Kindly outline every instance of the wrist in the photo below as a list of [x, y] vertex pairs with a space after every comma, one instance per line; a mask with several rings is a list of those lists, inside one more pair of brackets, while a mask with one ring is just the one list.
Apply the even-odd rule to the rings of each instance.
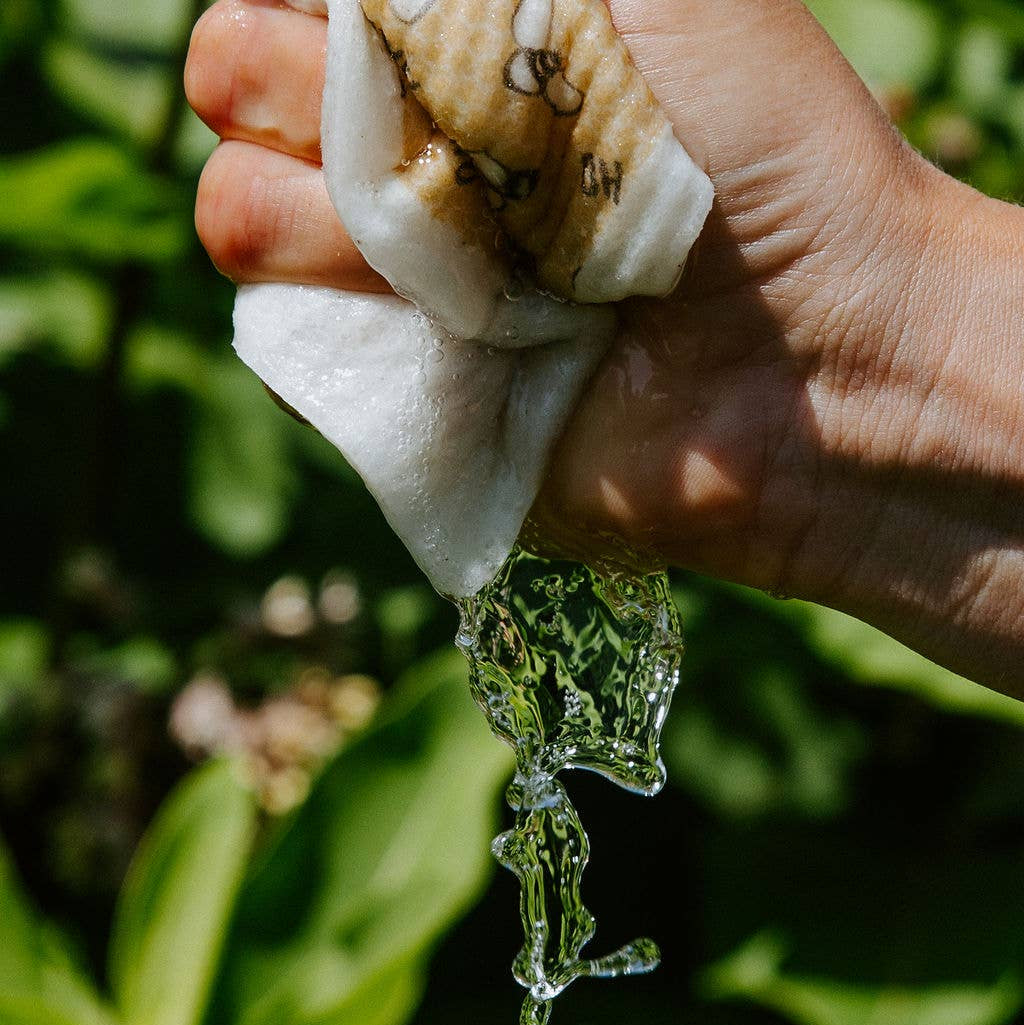
[[787, 570], [786, 590], [834, 605], [880, 626], [939, 661], [984, 682], [1010, 690], [1024, 663], [1024, 559], [1021, 555], [1024, 514], [1024, 211], [981, 196], [911, 155], [900, 189], [878, 211], [889, 229], [866, 261], [857, 299], [844, 306], [843, 327], [824, 346], [833, 355], [811, 384], [811, 405], [819, 414], [823, 442], [815, 476], [815, 509], [808, 529]]

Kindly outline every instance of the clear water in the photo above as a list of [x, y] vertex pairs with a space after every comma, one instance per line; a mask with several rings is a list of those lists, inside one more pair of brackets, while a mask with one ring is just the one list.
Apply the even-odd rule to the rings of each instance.
[[683, 647], [678, 618], [664, 573], [643, 577], [616, 571], [600, 572], [574, 562], [545, 560], [516, 548], [493, 582], [473, 597], [460, 602], [461, 624], [457, 643], [470, 661], [472, 691], [495, 733], [515, 750], [517, 770], [506, 796], [516, 816], [513, 828], [497, 837], [492, 848], [497, 859], [519, 878], [525, 942], [513, 965], [514, 976], [528, 991], [520, 1023], [542, 1025], [550, 1018], [551, 1001], [576, 979], [645, 973], [658, 966], [660, 955], [655, 942], [642, 937], [605, 956], [587, 959], [582, 952], [595, 933], [595, 920], [581, 900], [581, 879], [589, 857], [588, 837], [557, 773], [570, 767], [595, 771], [628, 790], [647, 796], [659, 792], [666, 778], [659, 752], [659, 737], [678, 678]]

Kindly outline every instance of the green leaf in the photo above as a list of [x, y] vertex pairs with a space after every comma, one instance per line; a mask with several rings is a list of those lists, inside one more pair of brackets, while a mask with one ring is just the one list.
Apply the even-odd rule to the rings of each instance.
[[1013, 55], [1006, 39], [996, 26], [986, 22], [975, 22], [967, 25], [959, 34], [953, 55], [951, 83], [955, 97], [970, 110], [983, 113], [999, 108], [1008, 88]]
[[[166, 109], [168, 88], [171, 83], [169, 69], [145, 63], [124, 63], [104, 58], [89, 48], [67, 40], [54, 40], [48, 44], [45, 54], [45, 67], [54, 87], [76, 107], [104, 127], [123, 134], [137, 144], [145, 145], [154, 141]], [[121, 22], [130, 23], [133, 19], [121, 17]], [[116, 6], [110, 6], [112, 13], [117, 11]]]
[[916, 836], [917, 844], [907, 850], [879, 844], [877, 836], [859, 841], [848, 832], [829, 835], [773, 828], [714, 835], [705, 852], [702, 897], [709, 912], [713, 946], [732, 946], [732, 951], [706, 972], [703, 986], [710, 997], [748, 1000], [772, 1009], [797, 1025], [1005, 1025], [1024, 1004], [1024, 934], [1019, 927], [1024, 890], [1018, 858], [960, 844], [942, 845], [942, 837]]
[[344, 752], [319, 779], [305, 805], [289, 823], [245, 886], [218, 996], [208, 1021], [258, 1025], [393, 1025], [406, 1020], [417, 998], [424, 961], [436, 940], [475, 900], [492, 868], [488, 845], [496, 829], [496, 791], [511, 769], [510, 752], [491, 736], [469, 695], [465, 663], [455, 652], [447, 652], [418, 665], [398, 686], [373, 732]]
[[823, 680], [832, 677], [817, 651], [808, 642], [801, 626], [784, 619], [778, 610], [788, 606], [767, 599], [761, 592], [692, 577], [681, 577], [672, 591], [686, 628], [689, 648], [682, 664], [680, 689], [665, 727], [662, 749], [672, 783], [685, 787], [704, 804], [728, 820], [792, 813], [816, 819], [835, 818], [855, 795], [857, 773], [869, 744], [864, 724], [831, 699]]
[[853, 682], [861, 685], [910, 693], [941, 711], [1005, 722], [1024, 727], [1024, 703], [974, 683], [938, 665], [875, 628], [841, 612], [811, 603], [796, 600], [778, 601], [757, 590], [723, 584], [721, 589], [767, 614], [770, 620], [781, 621], [794, 628], [822, 661], [833, 666]]
[[939, 666], [876, 629], [850, 616], [821, 606], [798, 602], [787, 602], [783, 613], [799, 624], [808, 642], [824, 659], [837, 663], [855, 683], [910, 692], [942, 711], [998, 720], [1024, 727], [1024, 703], [983, 687]]
[[42, 623], [28, 618], [0, 621], [0, 711], [2, 711], [5, 695], [32, 689], [43, 680], [49, 660], [51, 643], [49, 633]]
[[166, 691], [178, 678], [177, 663], [172, 652], [156, 638], [148, 636], [135, 636], [127, 639], [115, 647], [109, 647], [89, 654], [78, 661], [76, 667], [92, 675], [107, 675], [130, 683], [139, 690], [152, 693]]
[[213, 359], [186, 334], [155, 324], [148, 323], [141, 325], [131, 333], [127, 349], [125, 371], [127, 381], [132, 388], [143, 392], [163, 388], [177, 389], [201, 402], [207, 400], [210, 374], [213, 369]]
[[192, 174], [197, 175], [217, 145], [219, 140], [217, 135], [190, 110], [184, 117], [175, 147], [176, 155], [180, 166]]
[[437, 594], [426, 584], [414, 584], [390, 589], [381, 596], [375, 608], [375, 617], [381, 632], [385, 664], [388, 670], [398, 670], [410, 663], [417, 650], [417, 639], [436, 611]]
[[279, 539], [287, 527], [287, 514], [295, 481], [288, 450], [285, 419], [267, 397], [258, 380], [240, 362], [213, 362], [207, 367], [206, 389], [193, 442], [190, 476], [193, 521], [210, 540], [232, 555], [245, 558], [262, 553]]
[[11, 278], [0, 282], [0, 367], [16, 354], [42, 342], [65, 362], [79, 368], [92, 367], [102, 355], [109, 321], [109, 299], [107, 291], [94, 280], [80, 274], [53, 270], [36, 276]]
[[256, 557], [278, 541], [288, 526], [288, 513], [297, 483], [292, 463], [289, 436], [293, 423], [274, 406], [257, 378], [233, 357], [214, 357], [197, 346], [186, 334], [148, 323], [130, 335], [125, 369], [131, 386], [142, 391], [167, 387], [185, 392], [195, 404], [197, 422], [191, 439], [189, 473], [191, 518], [196, 527], [216, 546], [236, 557]]
[[1024, 11], [1016, 0], [952, 0], [951, 6], [964, 18], [984, 18], [999, 26], [999, 30], [1006, 38], [1019, 46], [1024, 45]]
[[369, 974], [365, 981], [346, 994], [340, 1003], [333, 1005], [323, 1014], [309, 1019], [316, 1025], [336, 1025], [341, 1022], [362, 1025], [395, 1025], [411, 1018], [421, 998], [426, 983], [427, 969], [426, 957], [413, 958], [407, 963], [399, 961], [385, 965], [379, 972]]
[[0, 1021], [5, 1025], [81, 1025], [82, 1020], [71, 1015], [63, 1008], [40, 996], [27, 996], [8, 993], [0, 993]]
[[66, 942], [53, 927], [41, 921], [22, 891], [11, 862], [0, 843], [0, 1021], [5, 1025], [113, 1025], [115, 1019], [70, 956]]
[[765, 668], [747, 672], [737, 667], [728, 697], [691, 686], [684, 699], [675, 703], [663, 740], [663, 752], [673, 783], [683, 785], [724, 818], [744, 818], [793, 810], [812, 818], [831, 817], [841, 811], [849, 799], [852, 774], [863, 752], [864, 739], [854, 723], [816, 705], [813, 690], [779, 664], [773, 665], [768, 653]]
[[173, 59], [189, 27], [193, 4], [187, 0], [136, 0], [128, 18], [120, 6], [99, 0], [63, 0], [62, 36], [50, 41], [45, 52], [45, 69], [56, 90], [69, 102], [107, 128], [120, 132], [138, 144], [152, 143], [165, 118], [169, 92], [180, 88], [180, 70]]
[[873, 89], [882, 90], [899, 87], [920, 91], [934, 78], [940, 67], [942, 52], [942, 21], [934, 7], [918, 0], [830, 0], [810, 0], [808, 5], [860, 75]]
[[38, 926], [16, 879], [14, 866], [10, 862], [4, 849], [0, 847], [0, 913], [0, 993], [16, 990], [38, 976], [42, 959], [42, 953], [38, 933]]
[[256, 810], [252, 795], [236, 780], [236, 766], [219, 761], [192, 773], [166, 802], [136, 855], [120, 897], [115, 920], [110, 959], [110, 976], [117, 1004], [130, 1025], [193, 1025], [202, 1019], [223, 946], [225, 935], [254, 834]]
[[1016, 154], [1019, 155], [1024, 148], [1024, 84], [1017, 84], [1008, 91], [1003, 117], [1010, 132], [1014, 135], [1016, 142]]
[[124, 10], [106, 0], [63, 0], [66, 23], [71, 31], [93, 39], [160, 52], [171, 52], [177, 44], [191, 14], [192, 4], [187, 0], [133, 0], [130, 17], [125, 17]]
[[100, 261], [144, 260], [162, 261], [181, 253], [192, 233], [182, 196], [145, 172], [124, 150], [103, 142], [81, 138], [28, 155], [0, 161], [0, 240], [38, 255], [76, 255]]

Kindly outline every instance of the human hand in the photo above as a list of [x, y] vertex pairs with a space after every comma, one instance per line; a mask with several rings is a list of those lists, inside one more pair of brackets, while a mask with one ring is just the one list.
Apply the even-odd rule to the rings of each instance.
[[[1021, 647], [1024, 613], [996, 629], [983, 608], [950, 640], [944, 629], [986, 573], [976, 556], [1001, 546], [1008, 525], [976, 524], [970, 530], [926, 500], [938, 453], [961, 450], [954, 467], [961, 480], [987, 493], [1012, 461], [1018, 417], [1005, 401], [1001, 445], [962, 445], [956, 427], [985, 361], [937, 394], [950, 349], [950, 332], [936, 333], [935, 287], [956, 295], [942, 243], [957, 236], [957, 216], [967, 210], [980, 231], [997, 214], [993, 205], [956, 185], [906, 148], [814, 19], [796, 0], [610, 0], [613, 19], [685, 146], [716, 183], [717, 203], [682, 285], [669, 300], [624, 303], [621, 336], [565, 434], [535, 514], [549, 532], [594, 538], [608, 531], [669, 561], [772, 590], [822, 600], [871, 619], [938, 658], [1007, 685], [1006, 667]], [[197, 27], [187, 73], [188, 96], [202, 117], [225, 139], [205, 171], [196, 208], [199, 233], [218, 266], [237, 282], [277, 280], [381, 291], [388, 286], [364, 264], [336, 219], [318, 167], [325, 28], [323, 21], [267, 0], [220, 0]], [[922, 527], [935, 533], [915, 548]]]

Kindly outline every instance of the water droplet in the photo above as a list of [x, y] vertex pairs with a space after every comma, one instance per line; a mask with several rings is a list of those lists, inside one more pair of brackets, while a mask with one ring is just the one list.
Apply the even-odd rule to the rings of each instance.
[[517, 302], [523, 297], [525, 290], [522, 282], [518, 278], [512, 277], [505, 284], [503, 290], [505, 298], [511, 302]]
[[427, 357], [432, 363], [439, 363], [444, 360], [445, 356], [443, 349], [437, 347], [430, 350]]

